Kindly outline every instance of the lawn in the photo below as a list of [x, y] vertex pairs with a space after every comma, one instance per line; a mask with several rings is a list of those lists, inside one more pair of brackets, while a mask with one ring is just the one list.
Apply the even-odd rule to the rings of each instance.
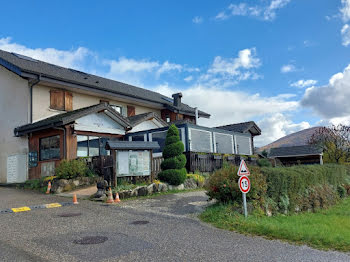
[[323, 210], [315, 213], [302, 213], [288, 216], [280, 215], [270, 217], [258, 215], [249, 215], [246, 220], [244, 216], [233, 211], [230, 205], [221, 205], [217, 204], [209, 207], [200, 215], [200, 219], [213, 225], [219, 228], [249, 234], [257, 235], [275, 239], [281, 239], [300, 244], [306, 244], [313, 247], [321, 249], [331, 249], [341, 251], [350, 251], [350, 198], [347, 198], [331, 208], [327, 210]]

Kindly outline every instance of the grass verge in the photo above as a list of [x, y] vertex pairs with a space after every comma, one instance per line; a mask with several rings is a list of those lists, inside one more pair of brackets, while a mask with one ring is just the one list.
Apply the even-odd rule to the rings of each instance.
[[331, 208], [326, 210], [322, 210], [315, 213], [302, 213], [288, 216], [280, 215], [270, 217], [254, 214], [249, 215], [246, 220], [243, 215], [233, 211], [231, 205], [224, 205], [216, 204], [207, 208], [200, 216], [201, 220], [211, 224], [219, 228], [238, 232], [248, 234], [263, 236], [269, 238], [286, 240], [293, 243], [304, 244], [320, 249], [329, 249], [347, 252], [350, 252], [350, 198], [347, 198]]

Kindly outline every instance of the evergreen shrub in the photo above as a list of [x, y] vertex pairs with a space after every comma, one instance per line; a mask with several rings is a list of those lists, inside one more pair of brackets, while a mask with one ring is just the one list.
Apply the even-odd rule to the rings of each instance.
[[158, 178], [162, 181], [168, 183], [172, 185], [179, 185], [181, 184], [186, 180], [187, 172], [185, 168], [186, 162], [186, 158], [183, 153], [184, 149], [184, 145], [180, 139], [178, 130], [175, 125], [171, 125], [168, 130], [165, 142], [165, 146], [163, 150], [163, 154], [164, 160], [161, 165], [162, 171], [158, 174]]

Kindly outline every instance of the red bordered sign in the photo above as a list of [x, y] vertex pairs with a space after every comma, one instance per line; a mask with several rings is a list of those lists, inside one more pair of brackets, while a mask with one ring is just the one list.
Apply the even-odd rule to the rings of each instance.
[[250, 181], [248, 177], [246, 176], [241, 176], [239, 179], [238, 184], [240, 189], [242, 193], [248, 193], [250, 190]]
[[250, 175], [249, 169], [248, 168], [244, 160], [242, 158], [237, 174], [239, 176], [246, 176]]

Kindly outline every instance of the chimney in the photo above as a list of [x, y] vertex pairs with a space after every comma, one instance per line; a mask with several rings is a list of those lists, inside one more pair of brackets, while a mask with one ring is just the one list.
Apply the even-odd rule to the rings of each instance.
[[172, 95], [173, 99], [173, 105], [176, 106], [176, 107], [181, 105], [181, 103], [182, 93], [176, 93]]

